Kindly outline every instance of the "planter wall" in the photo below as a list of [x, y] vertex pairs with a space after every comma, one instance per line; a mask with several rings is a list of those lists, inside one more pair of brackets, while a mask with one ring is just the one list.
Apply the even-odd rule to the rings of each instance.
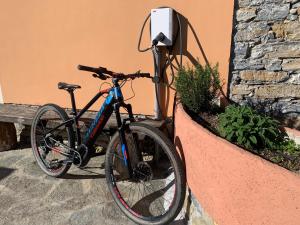
[[175, 143], [179, 151], [182, 151], [186, 163], [188, 184], [192, 191], [207, 213], [220, 225], [257, 225], [261, 224], [272, 225], [299, 225], [300, 221], [300, 176], [265, 160], [242, 149], [213, 134], [192, 120], [183, 109], [181, 105], [176, 107], [175, 122]]

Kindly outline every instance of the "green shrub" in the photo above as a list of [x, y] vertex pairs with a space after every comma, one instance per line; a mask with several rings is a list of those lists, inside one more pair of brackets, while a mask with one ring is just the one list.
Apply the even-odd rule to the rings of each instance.
[[299, 156], [300, 154], [300, 145], [296, 144], [294, 140], [287, 139], [287, 140], [282, 141], [284, 142], [279, 143], [277, 150], [287, 155], [294, 156]]
[[280, 149], [279, 145], [285, 141], [287, 137], [286, 133], [280, 129], [278, 121], [275, 120], [268, 116], [261, 115], [256, 112], [251, 108], [247, 106], [236, 106], [232, 105], [227, 107], [224, 113], [220, 114], [219, 119], [219, 123], [218, 130], [221, 136], [225, 138], [231, 142], [233, 142], [245, 147], [245, 148], [259, 151], [266, 148], [271, 150]]
[[182, 104], [186, 106], [190, 110], [198, 114], [201, 111], [206, 111], [210, 108], [212, 100], [216, 97], [217, 92], [220, 86], [220, 82], [219, 77], [218, 68], [217, 64], [212, 70], [209, 66], [202, 67], [204, 66], [197, 64], [194, 69], [189, 67], [187, 68], [183, 67], [178, 73], [178, 75], [175, 80], [175, 85], [178, 93], [179, 93]]

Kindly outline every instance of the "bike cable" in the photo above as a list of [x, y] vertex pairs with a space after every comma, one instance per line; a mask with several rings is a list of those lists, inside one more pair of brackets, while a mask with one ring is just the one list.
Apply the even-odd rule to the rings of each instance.
[[125, 101], [127, 101], [135, 97], [135, 93], [133, 87], [133, 81], [131, 78], [131, 84], [130, 85], [132, 93], [132, 96], [124, 100]]

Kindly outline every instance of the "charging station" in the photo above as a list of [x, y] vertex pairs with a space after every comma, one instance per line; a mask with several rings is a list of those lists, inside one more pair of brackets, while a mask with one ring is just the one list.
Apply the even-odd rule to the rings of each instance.
[[[177, 67], [182, 68], [182, 32], [180, 18], [179, 14], [173, 9], [169, 7], [159, 7], [151, 10], [150, 14], [146, 17], [141, 30], [138, 45], [138, 51], [143, 52], [150, 50], [152, 50], [154, 62], [154, 67], [155, 71], [153, 81], [155, 84], [155, 92], [154, 113], [154, 117], [157, 121], [163, 119], [162, 112], [162, 106], [163, 100], [161, 95], [164, 85], [169, 87], [171, 86], [175, 76], [172, 63], [171, 62], [170, 55], [174, 55], [173, 50], [178, 38], [177, 37], [179, 33], [180, 39], [180, 49], [180, 65]], [[151, 47], [143, 49], [140, 48], [142, 37], [143, 32], [146, 24], [150, 18], [150, 29]], [[168, 65], [171, 68], [172, 80], [170, 84], [164, 83], [164, 78], [165, 70]], [[167, 53], [167, 57], [163, 57], [163, 53]], [[168, 59], [164, 62], [161, 62], [165, 59]]]
[[164, 35], [163, 39], [158, 42], [157, 46], [172, 46], [174, 37], [173, 32], [174, 28], [173, 23], [173, 9], [171, 8], [159, 8], [155, 9], [151, 9], [151, 41], [153, 42], [157, 36], [161, 33]]

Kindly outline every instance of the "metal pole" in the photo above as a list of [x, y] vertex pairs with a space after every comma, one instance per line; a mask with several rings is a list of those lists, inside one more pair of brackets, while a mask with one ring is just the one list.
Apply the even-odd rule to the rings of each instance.
[[162, 87], [160, 81], [162, 79], [161, 74], [161, 68], [160, 64], [161, 60], [161, 51], [156, 47], [154, 47], [153, 52], [154, 56], [155, 74], [155, 88], [154, 93], [155, 97], [154, 102], [154, 119], [157, 120], [161, 120], [162, 118], [162, 102], [161, 95]]

